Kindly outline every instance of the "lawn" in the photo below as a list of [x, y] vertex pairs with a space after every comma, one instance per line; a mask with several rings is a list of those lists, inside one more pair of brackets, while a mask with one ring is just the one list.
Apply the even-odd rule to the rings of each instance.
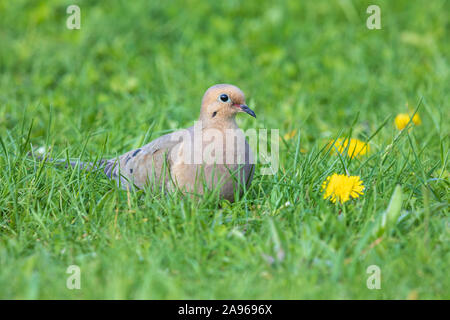
[[[47, 299], [143, 299], [450, 299], [449, 208], [449, 154], [450, 78], [449, 1], [236, 1], [174, 1], [0, 0], [0, 298]], [[175, 129], [191, 126], [198, 116], [203, 91], [215, 83], [233, 83], [247, 94], [247, 104], [257, 113], [257, 120], [240, 114], [237, 121], [243, 129], [262, 128], [280, 130], [280, 166], [275, 175], [263, 175], [258, 163], [251, 188], [235, 203], [224, 202], [209, 194], [199, 201], [177, 194], [120, 190], [100, 172], [61, 168], [26, 155], [32, 150], [49, 150], [54, 158], [80, 158], [86, 161], [114, 157]], [[321, 184], [334, 173], [361, 177], [365, 193], [342, 204], [325, 199]], [[331, 147], [336, 139], [354, 138], [370, 146], [367, 153], [352, 157]], [[81, 8], [81, 30], [68, 30], [66, 8], [73, 3]], [[381, 29], [366, 28], [366, 8], [373, 3], [381, 8]], [[418, 114], [422, 122], [399, 131], [394, 120], [398, 113]], [[81, 288], [70, 290], [66, 285], [69, 265], [80, 266]], [[381, 289], [368, 289], [368, 267], [374, 265], [379, 268]]]

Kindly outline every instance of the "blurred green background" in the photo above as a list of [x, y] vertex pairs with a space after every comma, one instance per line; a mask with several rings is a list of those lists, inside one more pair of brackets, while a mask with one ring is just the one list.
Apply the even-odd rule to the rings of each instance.
[[[217, 83], [233, 83], [247, 94], [247, 102], [257, 114], [257, 123], [249, 117], [238, 117], [240, 126], [280, 129], [281, 135], [300, 129], [303, 165], [294, 163], [295, 139], [282, 143], [281, 172], [291, 171], [292, 180], [283, 182], [301, 189], [280, 189], [279, 182], [286, 177], [258, 178], [256, 184], [267, 190], [266, 196], [254, 191], [254, 202], [245, 201], [219, 211], [212, 204], [197, 206], [175, 201], [144, 202], [134, 193], [131, 200], [107, 182], [63, 173], [48, 167], [38, 179], [31, 163], [8, 161], [3, 151], [1, 163], [0, 298], [343, 298], [448, 298], [448, 189], [449, 49], [449, 0], [422, 1], [194, 1], [118, 1], [0, 0], [0, 135], [11, 158], [20, 154], [21, 144], [27, 142], [24, 148], [53, 146], [54, 157], [114, 157], [171, 130], [192, 125], [198, 114], [201, 97], [208, 87]], [[319, 187], [326, 171], [340, 166], [334, 162], [317, 163], [317, 171], [301, 175], [301, 169], [326, 142], [352, 127], [353, 137], [366, 141], [387, 118], [386, 126], [371, 141], [374, 158], [354, 169], [365, 179], [376, 170], [380, 177], [372, 179], [365, 201], [349, 209], [347, 229], [339, 223], [337, 209], [321, 199]], [[408, 200], [403, 209], [417, 215], [408, 225], [412, 232], [393, 237], [383, 250], [352, 251], [367, 223], [386, 207], [395, 184], [403, 183]], [[416, 160], [406, 137], [397, 153], [388, 155], [395, 163], [390, 168], [381, 155], [397, 134], [392, 118], [398, 113], [414, 111], [420, 101], [421, 126], [414, 129], [413, 143], [420, 154]], [[284, 239], [287, 261], [280, 266], [267, 266], [259, 251], [272, 246], [272, 216]], [[374, 262], [385, 263], [389, 281], [377, 292], [365, 288], [365, 268]], [[68, 291], [65, 286], [65, 267], [79, 263], [86, 272], [82, 291]], [[67, 7], [73, 3], [81, 7], [81, 30], [66, 29]], [[366, 8], [373, 3], [381, 6], [381, 30], [368, 30]], [[439, 176], [434, 197], [423, 193], [423, 185]], [[280, 206], [289, 200], [293, 205], [284, 216], [279, 215]], [[98, 206], [106, 193], [113, 206]], [[243, 239], [232, 236], [243, 227], [248, 230]], [[74, 177], [79, 179], [77, 188], [70, 190]], [[431, 223], [422, 216], [424, 211], [433, 216]], [[424, 234], [432, 240], [421, 247]], [[25, 137], [32, 122], [29, 142]], [[113, 213], [129, 210], [118, 217]], [[214, 212], [220, 212], [219, 224]], [[151, 221], [152, 227], [140, 222]]]

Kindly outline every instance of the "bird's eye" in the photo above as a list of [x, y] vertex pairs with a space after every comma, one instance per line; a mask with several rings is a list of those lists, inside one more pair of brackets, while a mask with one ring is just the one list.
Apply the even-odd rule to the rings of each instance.
[[222, 102], [228, 102], [229, 100], [229, 96], [226, 94], [221, 94], [220, 97], [219, 97]]

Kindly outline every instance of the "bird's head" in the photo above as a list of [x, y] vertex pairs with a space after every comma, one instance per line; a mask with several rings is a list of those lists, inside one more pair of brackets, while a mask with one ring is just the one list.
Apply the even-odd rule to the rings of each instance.
[[240, 112], [244, 112], [256, 118], [255, 113], [246, 105], [244, 93], [236, 86], [228, 84], [218, 84], [208, 88], [203, 97], [202, 102], [200, 118], [204, 121], [212, 122], [221, 121], [226, 121], [230, 119], [234, 119], [235, 115]]

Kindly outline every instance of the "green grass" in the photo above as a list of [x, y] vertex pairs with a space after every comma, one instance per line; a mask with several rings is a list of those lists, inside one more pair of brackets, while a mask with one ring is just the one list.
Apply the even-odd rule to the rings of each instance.
[[[201, 299], [224, 298], [307, 299], [311, 298], [404, 299], [449, 299], [449, 173], [448, 164], [450, 84], [448, 62], [450, 48], [448, 12], [449, 1], [234, 1], [40, 1], [0, 1], [0, 298], [188, 298]], [[297, 128], [297, 136], [280, 144], [280, 170], [273, 176], [261, 176], [259, 166], [250, 190], [237, 203], [219, 205], [211, 194], [198, 202], [173, 194], [125, 193], [98, 172], [62, 169], [25, 157], [31, 148], [52, 147], [52, 157], [89, 160], [116, 156], [176, 128], [191, 126], [197, 117], [202, 94], [210, 85], [225, 82], [242, 87], [258, 119], [239, 115], [240, 127], [279, 129], [281, 136]], [[331, 173], [344, 173], [344, 164], [351, 175], [360, 175], [366, 187], [364, 195], [341, 206], [322, 199], [321, 184]], [[327, 154], [326, 143], [340, 136], [370, 141], [370, 154], [352, 160]], [[399, 133], [393, 122], [395, 114], [417, 109], [423, 124]], [[66, 6], [75, 3], [82, 8], [81, 30], [66, 30]], [[382, 30], [366, 29], [367, 5], [378, 4], [381, 8]], [[66, 289], [66, 268], [73, 264], [81, 267], [81, 290]], [[381, 290], [368, 290], [366, 268], [377, 264], [381, 270]], [[400, 211], [393, 206], [387, 211], [391, 220], [383, 230], [379, 224], [397, 185], [401, 185]]]

